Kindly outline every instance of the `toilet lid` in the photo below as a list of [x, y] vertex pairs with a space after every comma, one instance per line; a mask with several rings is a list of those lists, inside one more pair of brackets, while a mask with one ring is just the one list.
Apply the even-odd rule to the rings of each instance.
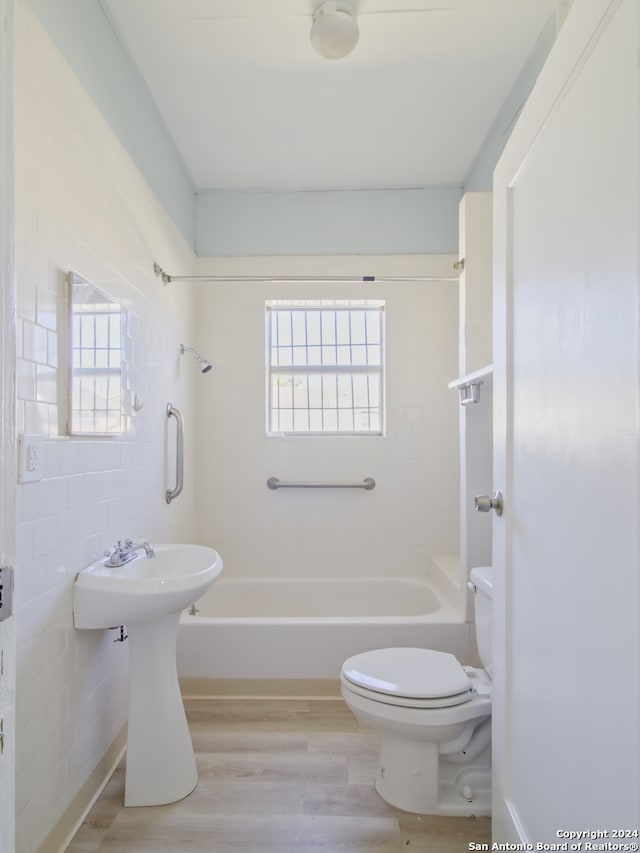
[[[454, 655], [428, 649], [410, 648], [388, 648], [361, 653], [350, 658], [343, 664], [342, 672], [345, 678], [354, 685], [382, 694], [413, 699], [438, 699], [471, 692], [472, 687], [468, 676]], [[463, 697], [458, 701], [466, 701]]]

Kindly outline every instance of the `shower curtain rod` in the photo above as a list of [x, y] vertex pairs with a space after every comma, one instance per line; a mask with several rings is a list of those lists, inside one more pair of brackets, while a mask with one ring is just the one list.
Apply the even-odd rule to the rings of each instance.
[[164, 285], [174, 282], [190, 281], [195, 282], [251, 282], [274, 283], [369, 283], [400, 282], [459, 281], [458, 276], [340, 276], [254, 276], [212, 275], [190, 276], [175, 276], [167, 274], [156, 262], [154, 266], [154, 274], [161, 278]]

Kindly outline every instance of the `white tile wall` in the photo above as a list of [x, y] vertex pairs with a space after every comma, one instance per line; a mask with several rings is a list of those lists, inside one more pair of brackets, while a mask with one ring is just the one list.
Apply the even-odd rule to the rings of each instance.
[[[197, 293], [198, 345], [216, 365], [215, 384], [201, 383], [198, 453], [202, 473], [198, 480], [198, 523], [201, 539], [222, 551], [227, 576], [344, 576], [425, 575], [431, 554], [459, 551], [458, 424], [457, 398], [446, 386], [457, 373], [458, 289], [450, 282], [365, 285], [331, 285], [203, 284]], [[387, 437], [265, 437], [264, 300], [287, 298], [385, 298], [386, 302], [387, 364]], [[284, 480], [359, 481], [371, 475], [377, 482], [376, 490], [268, 490], [265, 482], [270, 475]], [[408, 263], [408, 274], [423, 275], [441, 266], [437, 257], [385, 259], [397, 273]], [[317, 260], [302, 257], [280, 260], [280, 275], [317, 275]], [[326, 275], [363, 274], [362, 259], [343, 258], [324, 261]], [[264, 261], [247, 259], [244, 274], [265, 274]]]
[[[171, 401], [182, 408], [187, 424], [192, 424], [192, 374], [181, 370], [179, 342], [192, 337], [190, 301], [186, 290], [165, 288], [153, 274], [153, 262], [188, 271], [194, 258], [24, 2], [18, 4], [17, 24], [17, 398], [17, 431], [44, 435], [43, 480], [17, 487], [16, 612], [18, 669], [17, 686], [17, 853], [34, 853], [112, 741], [126, 719], [128, 649], [108, 632], [76, 632], [72, 620], [72, 585], [75, 574], [119, 538], [130, 535], [166, 540], [193, 539], [193, 488], [186, 488], [180, 501], [168, 508], [164, 500], [166, 472], [165, 407]], [[65, 272], [76, 270], [122, 301], [129, 314], [128, 389], [144, 396], [144, 409], [128, 419], [128, 433], [117, 440], [72, 439], [64, 436], [65, 411]], [[190, 453], [187, 470], [194, 471]]]

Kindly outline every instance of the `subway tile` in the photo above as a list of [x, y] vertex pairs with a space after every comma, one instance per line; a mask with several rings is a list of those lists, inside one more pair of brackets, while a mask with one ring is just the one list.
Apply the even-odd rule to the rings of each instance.
[[16, 558], [18, 562], [27, 561], [33, 558], [34, 554], [34, 525], [33, 521], [23, 521], [17, 523], [15, 528], [16, 534], [15, 546]]
[[50, 408], [49, 404], [39, 402], [23, 401], [24, 413], [24, 427], [23, 431], [29, 434], [39, 434], [49, 438], [50, 432]]
[[47, 331], [45, 328], [23, 319], [23, 335], [22, 342], [24, 358], [36, 362], [43, 364], [47, 364]]
[[57, 369], [44, 364], [36, 364], [36, 398], [39, 402], [43, 402], [56, 405], [57, 401], [58, 388], [57, 387]]
[[70, 476], [76, 474], [81, 473], [79, 465], [79, 442], [71, 438], [65, 439], [55, 442], [55, 454], [57, 461], [57, 469], [56, 474], [59, 476]]
[[[17, 274], [19, 285], [16, 292], [16, 312], [18, 317], [24, 322], [28, 322], [30, 326], [36, 323], [36, 286], [31, 282], [27, 281], [26, 274], [18, 266]], [[25, 257], [28, 252], [22, 251], [17, 254], [20, 259]]]
[[32, 401], [36, 399], [36, 366], [34, 362], [19, 358], [16, 364], [16, 394], [19, 399]]
[[54, 331], [57, 327], [57, 295], [46, 288], [39, 285], [36, 290], [36, 321], [38, 325]]
[[121, 468], [122, 444], [116, 440], [109, 441], [104, 441], [96, 442], [94, 446], [94, 461], [95, 469], [99, 471], [103, 471]]
[[17, 517], [19, 521], [27, 521], [41, 517], [46, 514], [44, 510], [46, 503], [45, 487], [43, 481], [37, 481], [20, 485], [17, 489], [19, 500], [17, 506]]
[[57, 538], [58, 534], [58, 520], [56, 516], [52, 515], [46, 517], [35, 519], [33, 523], [34, 551], [35, 558], [50, 554], [57, 546], [58, 542]]

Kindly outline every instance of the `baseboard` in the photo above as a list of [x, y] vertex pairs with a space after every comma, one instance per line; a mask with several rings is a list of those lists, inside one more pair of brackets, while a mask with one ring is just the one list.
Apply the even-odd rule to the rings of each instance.
[[184, 678], [179, 680], [183, 698], [232, 698], [236, 697], [249, 698], [296, 698], [335, 699], [340, 697], [340, 682], [336, 679], [212, 679]]
[[53, 851], [64, 852], [113, 773], [120, 761], [126, 749], [127, 728], [125, 724], [91, 774], [74, 797], [65, 811], [39, 847], [37, 853], [49, 853]]

